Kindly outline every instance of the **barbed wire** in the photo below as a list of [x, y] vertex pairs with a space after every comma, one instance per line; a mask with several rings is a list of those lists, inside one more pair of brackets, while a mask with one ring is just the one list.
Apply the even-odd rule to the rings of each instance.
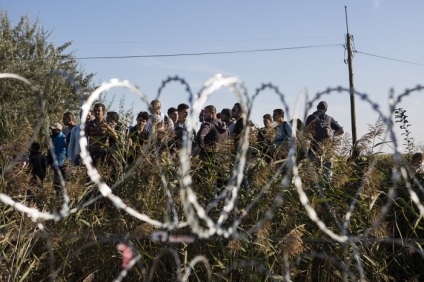
[[[290, 109], [282, 92], [273, 83], [263, 84], [250, 96], [243, 82], [239, 78], [216, 75], [206, 81], [198, 93], [193, 94], [188, 83], [184, 79], [177, 76], [165, 79], [158, 90], [157, 99], [170, 83], [181, 83], [189, 98], [190, 110], [187, 119], [187, 130], [189, 135], [184, 138], [179, 157], [179, 168], [178, 179], [180, 202], [176, 203], [159, 156], [156, 154], [156, 163], [161, 179], [161, 184], [171, 216], [165, 215], [159, 217], [134, 208], [115, 193], [117, 188], [134, 174], [136, 165], [126, 172], [120, 180], [111, 184], [106, 183], [95, 166], [89, 153], [87, 140], [84, 136], [87, 114], [102, 93], [116, 87], [126, 88], [140, 97], [141, 101], [148, 107], [149, 103], [148, 98], [139, 88], [128, 81], [112, 80], [101, 85], [82, 103], [80, 135], [81, 156], [91, 182], [98, 188], [99, 195], [72, 209], [64, 177], [58, 170], [64, 199], [60, 212], [42, 210], [29, 206], [5, 193], [0, 193], [0, 201], [5, 205], [13, 207], [16, 211], [26, 214], [35, 224], [47, 242], [50, 255], [51, 275], [53, 281], [64, 265], [53, 267], [55, 258], [51, 241], [55, 238], [83, 237], [87, 235], [71, 235], [50, 233], [45, 226], [49, 221], [61, 221], [104, 198], [109, 200], [115, 208], [135, 219], [159, 229], [148, 236], [133, 234], [103, 238], [96, 233], [91, 234], [100, 241], [86, 244], [75, 250], [75, 255], [94, 244], [110, 243], [123, 244], [122, 248], [131, 254], [129, 261], [117, 275], [115, 281], [121, 281], [131, 268], [135, 267], [144, 259], [130, 240], [149, 240], [166, 243], [180, 243], [189, 244], [198, 240], [231, 240], [246, 241], [263, 228], [268, 222], [274, 218], [278, 209], [284, 202], [284, 195], [293, 186], [299, 198], [299, 202], [309, 218], [326, 236], [320, 239], [304, 236], [303, 241], [331, 244], [339, 244], [351, 252], [358, 275], [347, 266], [327, 254], [313, 251], [297, 256], [296, 261], [284, 256], [286, 268], [285, 273], [281, 277], [266, 266], [254, 261], [242, 261], [226, 266], [221, 275], [225, 275], [238, 267], [258, 267], [259, 272], [267, 273], [268, 277], [290, 280], [290, 269], [302, 259], [309, 256], [330, 260], [342, 270], [352, 279], [366, 280], [361, 257], [361, 244], [380, 243], [407, 244], [410, 249], [422, 256], [424, 252], [413, 244], [423, 242], [423, 238], [394, 238], [380, 240], [370, 237], [371, 232], [380, 225], [390, 212], [400, 181], [404, 182], [409, 198], [417, 209], [420, 218], [424, 216], [424, 204], [412, 186], [417, 187], [424, 195], [424, 188], [400, 153], [396, 137], [392, 115], [384, 115], [379, 104], [371, 100], [369, 95], [355, 91], [354, 94], [380, 116], [387, 129], [386, 133], [394, 143], [392, 177], [392, 182], [387, 192], [387, 198], [381, 209], [379, 217], [366, 229], [356, 235], [350, 232], [349, 227], [360, 197], [378, 160], [371, 162], [352, 197], [342, 221], [336, 215], [331, 204], [326, 195], [326, 187], [320, 184], [317, 177], [313, 172], [313, 164], [307, 159], [307, 170], [313, 175], [313, 183], [338, 229], [330, 227], [332, 223], [321, 218], [311, 203], [305, 188], [297, 156], [296, 130], [294, 125], [287, 160], [279, 165], [272, 177], [266, 181], [248, 204], [238, 213], [237, 203], [242, 193], [247, 193], [241, 185], [246, 175], [246, 167], [249, 163], [249, 138], [251, 129], [248, 122], [256, 97], [266, 90], [272, 90], [280, 99], [288, 116]], [[199, 201], [199, 193], [192, 175], [191, 140], [196, 121], [208, 98], [222, 87], [227, 87], [233, 93], [243, 109], [243, 132], [235, 156], [229, 179], [221, 193], [206, 205]], [[240, 224], [269, 192], [271, 187], [278, 180], [280, 189], [275, 195], [262, 217], [249, 230], [240, 230]], [[207, 271], [207, 275], [211, 280], [212, 272], [208, 259], [201, 254], [191, 259], [187, 266], [177, 268], [177, 280], [186, 281], [198, 263], [202, 263]], [[301, 94], [305, 101], [304, 119], [315, 104], [324, 96], [336, 93], [350, 95], [350, 88], [334, 87], [315, 94], [310, 101], [306, 91]], [[147, 278], [151, 280], [158, 269], [158, 262], [163, 255], [171, 253], [177, 266], [182, 265], [177, 252], [171, 248], [165, 248], [154, 261]], [[424, 90], [420, 85], [396, 96], [391, 92], [387, 102], [393, 111], [401, 101], [413, 93]], [[14, 79], [24, 82], [36, 96], [40, 93], [34, 85], [24, 78], [14, 74], [0, 74], [0, 79]], [[70, 83], [81, 98], [81, 88], [69, 74], [62, 72], [52, 72]], [[48, 129], [42, 128], [45, 116], [41, 115], [30, 141], [34, 141], [37, 133], [43, 129], [48, 140]], [[25, 152], [21, 152], [2, 172], [2, 178], [9, 172]], [[156, 142], [154, 129], [149, 138], [149, 143], [142, 148], [146, 153], [149, 145]], [[298, 105], [294, 107], [294, 117], [301, 116]], [[209, 213], [220, 206], [219, 214], [212, 217]], [[182, 231], [185, 235], [170, 235], [172, 231]], [[281, 241], [281, 238], [269, 236], [268, 240]], [[53, 145], [50, 140], [49, 148], [54, 158]], [[142, 155], [136, 160], [136, 164], [142, 163]], [[281, 177], [282, 172], [286, 169], [290, 172]], [[40, 112], [44, 105], [40, 99]], [[182, 209], [177, 208], [180, 204]]]

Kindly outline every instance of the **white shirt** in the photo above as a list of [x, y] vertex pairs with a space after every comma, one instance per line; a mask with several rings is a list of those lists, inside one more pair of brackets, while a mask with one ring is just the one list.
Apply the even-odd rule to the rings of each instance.
[[[153, 119], [154, 117], [154, 115], [152, 115], [147, 122], [146, 127], [146, 129], [147, 131], [151, 131], [154, 123]], [[174, 132], [174, 126], [173, 121], [169, 118], [167, 116], [168, 122], [169, 131]], [[159, 116], [161, 117], [162, 121], [166, 121], [165, 120], [166, 115], [161, 112]]]
[[72, 128], [70, 135], [70, 140], [68, 146], [67, 153], [68, 159], [73, 166], [73, 162], [75, 161], [81, 152], [80, 141], [79, 143], [80, 135], [80, 125], [77, 125]]

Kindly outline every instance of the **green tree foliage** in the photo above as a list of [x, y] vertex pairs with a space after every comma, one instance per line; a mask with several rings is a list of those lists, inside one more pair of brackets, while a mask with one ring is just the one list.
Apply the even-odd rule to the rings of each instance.
[[[38, 89], [45, 104], [45, 116], [47, 121], [61, 121], [61, 116], [66, 110], [78, 111], [79, 97], [73, 86], [64, 78], [53, 73], [63, 71], [74, 78], [81, 88], [82, 93], [88, 93], [93, 89], [92, 80], [94, 74], [86, 74], [81, 67], [71, 52], [65, 53], [72, 43], [67, 42], [57, 47], [49, 40], [52, 33], [39, 24], [38, 20], [31, 21], [28, 15], [22, 17], [14, 27], [5, 11], [0, 10], [0, 73], [13, 73], [28, 79]], [[12, 125], [21, 125], [25, 128], [33, 128], [38, 120], [39, 113], [38, 108], [39, 102], [36, 98], [33, 90], [23, 83], [14, 79], [0, 79], [0, 115], [5, 118], [0, 123], [0, 143], [8, 142], [13, 132], [8, 132]]]

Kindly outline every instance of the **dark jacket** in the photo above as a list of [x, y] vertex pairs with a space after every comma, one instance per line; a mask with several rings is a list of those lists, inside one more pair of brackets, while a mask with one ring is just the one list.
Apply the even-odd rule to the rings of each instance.
[[327, 115], [325, 111], [321, 110], [317, 110], [312, 114], [308, 116], [305, 122], [305, 127], [311, 124], [316, 120], [319, 118], [323, 118], [324, 116], [328, 116], [330, 120], [330, 124], [333, 131], [334, 130], [335, 131], [335, 135], [339, 135], [344, 133], [343, 129], [332, 117]]
[[44, 156], [39, 152], [35, 152], [30, 154], [29, 159], [29, 166], [31, 174], [33, 177], [37, 177], [41, 182], [43, 181], [46, 175], [46, 164]]
[[222, 142], [226, 140], [229, 135], [229, 131], [225, 123], [217, 119], [214, 119], [203, 122], [197, 134], [195, 139], [196, 147], [202, 151], [210, 152], [215, 150], [217, 144]]
[[244, 128], [243, 125], [243, 118], [240, 118], [235, 124], [233, 130], [232, 136], [234, 140], [235, 149], [236, 148], [238, 147], [238, 143], [240, 139]]
[[133, 144], [136, 145], [143, 145], [145, 141], [147, 141], [149, 138], [149, 132], [146, 130], [141, 131], [143, 132], [138, 132], [136, 126], [133, 126], [129, 128], [129, 138], [132, 139]]
[[305, 128], [306, 132], [311, 131], [312, 135], [312, 140], [311, 145], [313, 150], [317, 150], [319, 146], [320, 141], [316, 141], [318, 132], [316, 131], [318, 130], [315, 123], [320, 119], [329, 119], [329, 123], [331, 128], [334, 132], [334, 135], [340, 135], [344, 133], [344, 131], [342, 127], [331, 116], [327, 115], [325, 111], [323, 110], [317, 110], [312, 114], [308, 116], [305, 122]]

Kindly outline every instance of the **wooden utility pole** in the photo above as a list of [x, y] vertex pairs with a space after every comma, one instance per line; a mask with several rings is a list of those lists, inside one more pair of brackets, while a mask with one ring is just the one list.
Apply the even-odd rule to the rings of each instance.
[[347, 11], [347, 7], [345, 6], [346, 27], [347, 31], [346, 38], [347, 51], [348, 59], [347, 59], [349, 74], [349, 80], [350, 96], [351, 116], [351, 120], [352, 140], [353, 146], [355, 145], [357, 140], [356, 125], [356, 119], [355, 102], [354, 87], [353, 76], [352, 55], [351, 40], [351, 36], [349, 33], [348, 26]]

